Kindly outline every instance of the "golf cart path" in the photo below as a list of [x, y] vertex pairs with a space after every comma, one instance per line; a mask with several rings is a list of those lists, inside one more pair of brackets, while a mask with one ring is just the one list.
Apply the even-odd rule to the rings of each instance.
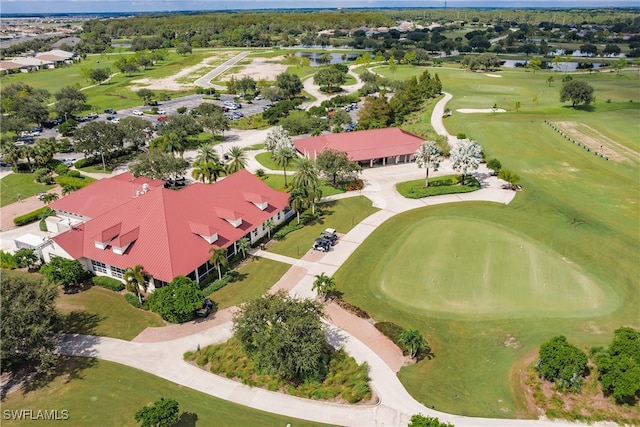
[[[261, 410], [302, 419], [339, 425], [369, 426], [374, 425], [406, 425], [413, 414], [422, 413], [461, 426], [573, 426], [577, 424], [561, 421], [475, 418], [441, 413], [418, 402], [406, 391], [396, 375], [396, 362], [390, 363], [400, 351], [369, 323], [332, 304], [328, 304], [327, 310], [331, 323], [327, 328], [328, 339], [335, 346], [341, 346], [360, 363], [367, 361], [369, 368], [370, 384], [379, 400], [373, 405], [345, 405], [299, 398], [258, 388], [252, 388], [205, 371], [183, 360], [184, 352], [226, 341], [232, 334], [232, 324], [228, 319], [234, 308], [227, 309], [215, 314], [211, 322], [202, 322], [196, 327], [175, 325], [174, 332], [181, 331], [179, 338], [153, 342], [141, 342], [146, 330], [131, 342], [105, 337], [65, 335], [59, 347], [61, 354], [100, 358], [136, 368], [184, 386], [227, 400]], [[482, 189], [472, 193], [439, 196], [415, 200], [405, 199], [395, 191], [395, 182], [423, 177], [425, 173], [413, 164], [366, 169], [362, 174], [366, 185], [360, 194], [371, 199], [381, 210], [367, 217], [341, 238], [331, 251], [314, 261], [286, 257], [258, 250], [254, 251], [254, 256], [263, 256], [292, 264], [291, 270], [271, 289], [288, 289], [292, 295], [303, 297], [317, 297], [312, 288], [314, 276], [323, 272], [331, 276], [378, 226], [396, 214], [417, 208], [436, 204], [477, 200], [509, 204], [515, 195], [514, 191], [500, 189], [501, 181], [489, 175], [485, 167], [475, 174], [482, 183]], [[440, 131], [446, 133], [438, 107], [443, 108], [448, 96], [438, 103], [432, 117], [439, 116]], [[444, 162], [438, 174], [450, 173], [450, 163]], [[324, 199], [331, 200], [344, 197], [332, 196]]]
[[231, 67], [251, 53], [250, 51], [245, 51], [228, 60], [203, 76], [194, 81], [194, 85], [205, 88], [211, 88], [215, 86], [209, 82], [228, 70]]

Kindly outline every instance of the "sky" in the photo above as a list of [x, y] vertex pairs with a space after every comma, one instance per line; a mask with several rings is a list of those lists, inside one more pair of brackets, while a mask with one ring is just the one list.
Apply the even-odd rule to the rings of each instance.
[[[204, 10], [258, 9], [281, 8], [310, 8], [321, 7], [325, 8], [382, 7], [443, 7], [446, 0], [325, 0], [321, 2], [305, 0], [122, 0], [0, 0], [0, 15], [11, 13], [85, 13], [116, 12], [140, 12]], [[640, 7], [640, 0], [447, 0], [447, 7], [503, 7], [510, 8], [533, 7]]]

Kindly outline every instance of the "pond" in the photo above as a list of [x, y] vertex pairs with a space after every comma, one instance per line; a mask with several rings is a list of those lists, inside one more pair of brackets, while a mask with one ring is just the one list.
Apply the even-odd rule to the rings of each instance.
[[[573, 71], [579, 69], [591, 69], [589, 68], [597, 69], [607, 64], [599, 63], [563, 62], [559, 62], [557, 67], [551, 62], [542, 62], [541, 68], [546, 69], [561, 71]], [[503, 60], [501, 62], [503, 67], [508, 68], [512, 68], [523, 67], [527, 64], [525, 60]]]
[[326, 65], [321, 58], [325, 55], [329, 55], [331, 59], [329, 63], [332, 64], [354, 61], [359, 55], [354, 54], [330, 53], [326, 52], [319, 53], [313, 52], [296, 52], [296, 56], [309, 58], [311, 66], [317, 66]]

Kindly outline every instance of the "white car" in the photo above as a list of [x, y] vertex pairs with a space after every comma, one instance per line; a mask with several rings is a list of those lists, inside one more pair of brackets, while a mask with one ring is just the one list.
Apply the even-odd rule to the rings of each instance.
[[162, 115], [168, 114], [167, 113], [164, 109], [160, 109], [157, 112], [157, 114]]
[[137, 116], [142, 116], [144, 113], [142, 111], [138, 110], [133, 110], [133, 112], [132, 113]]
[[111, 121], [111, 123], [119, 123], [120, 119], [119, 121], [119, 118], [113, 118]]

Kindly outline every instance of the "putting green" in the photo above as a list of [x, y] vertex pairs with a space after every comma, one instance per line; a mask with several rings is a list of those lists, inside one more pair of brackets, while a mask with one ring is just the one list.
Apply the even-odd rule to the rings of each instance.
[[384, 297], [398, 302], [413, 310], [417, 309], [446, 316], [528, 317], [533, 316], [573, 317], [592, 316], [612, 311], [618, 304], [615, 294], [596, 281], [569, 260], [538, 243], [489, 223], [480, 221], [449, 217], [441, 218], [426, 217], [408, 226], [399, 226], [394, 239], [379, 247], [382, 252], [378, 259], [391, 261], [376, 263], [369, 275]]

